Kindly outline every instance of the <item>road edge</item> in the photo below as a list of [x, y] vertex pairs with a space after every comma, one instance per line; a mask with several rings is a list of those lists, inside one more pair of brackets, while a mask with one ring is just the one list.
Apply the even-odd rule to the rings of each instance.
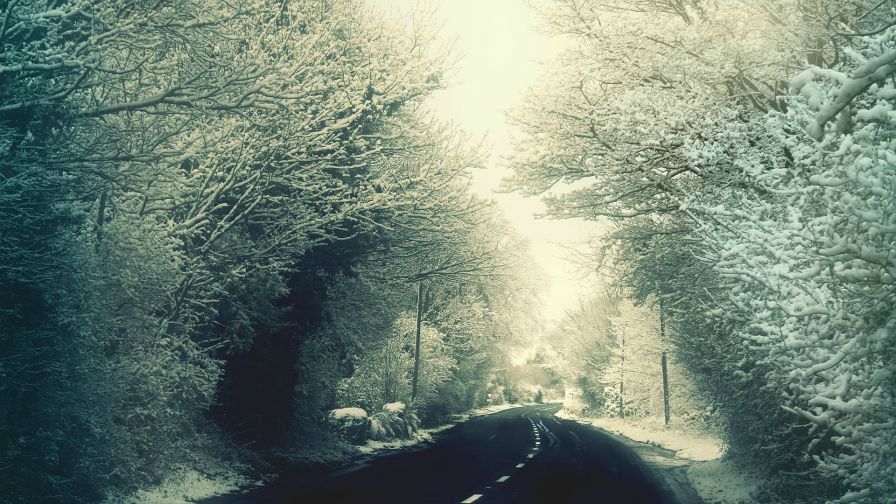
[[[386, 442], [369, 442], [364, 445], [356, 445], [353, 453], [340, 460], [317, 467], [321, 472], [331, 475], [346, 474], [362, 469], [376, 460], [395, 455], [424, 449], [435, 441], [438, 435], [472, 419], [497, 413], [505, 410], [533, 405], [529, 404], [507, 404], [488, 406], [453, 415], [444, 423], [430, 428], [418, 430], [415, 434], [414, 439], [408, 440], [398, 440]], [[263, 474], [260, 478], [234, 488], [229, 491], [207, 495], [195, 500], [184, 500], [195, 504], [213, 503], [222, 498], [233, 495], [240, 495], [277, 480], [284, 472]], [[131, 504], [142, 504], [136, 502]]]
[[[645, 464], [653, 470], [666, 490], [673, 495], [679, 504], [706, 504], [688, 476], [688, 469], [695, 461], [677, 456], [675, 451], [655, 445], [634, 440], [622, 435], [596, 426], [584, 420], [562, 416], [557, 412], [554, 416], [561, 419], [575, 422], [581, 425], [598, 431], [610, 437], [631, 449]], [[667, 463], [660, 463], [656, 457], [664, 458]], [[649, 458], [644, 455], [649, 454]]]

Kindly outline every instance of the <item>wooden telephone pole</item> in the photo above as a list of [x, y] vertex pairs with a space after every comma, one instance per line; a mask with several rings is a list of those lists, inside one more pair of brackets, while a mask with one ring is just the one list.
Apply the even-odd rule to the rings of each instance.
[[625, 419], [624, 406], [624, 374], [625, 354], [625, 350], [624, 327], [621, 331], [621, 343], [620, 345], [622, 353], [621, 356], [620, 379], [619, 388], [619, 415], [621, 419]]
[[415, 343], [414, 366], [412, 381], [412, 387], [411, 398], [412, 402], [416, 399], [418, 388], [418, 382], [421, 358], [420, 359], [421, 345], [421, 331], [422, 315], [423, 293], [423, 281], [418, 282], [417, 303], [416, 324]]
[[668, 378], [666, 347], [663, 302], [662, 297], [659, 297], [659, 303], [660, 335], [663, 348], [661, 356], [661, 362], [663, 386], [664, 414], [664, 425], [668, 426], [670, 419], [670, 404]]

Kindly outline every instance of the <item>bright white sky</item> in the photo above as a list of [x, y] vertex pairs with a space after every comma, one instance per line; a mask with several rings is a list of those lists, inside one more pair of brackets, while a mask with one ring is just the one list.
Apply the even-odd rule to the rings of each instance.
[[[474, 174], [474, 188], [481, 195], [495, 199], [518, 230], [531, 241], [533, 255], [547, 275], [551, 285], [542, 297], [544, 301], [544, 314], [549, 320], [561, 317], [566, 309], [576, 305], [580, 297], [593, 290], [593, 280], [586, 279], [567, 257], [566, 247], [582, 243], [591, 235], [593, 226], [581, 221], [535, 219], [534, 215], [543, 210], [543, 205], [535, 199], [524, 198], [516, 194], [497, 194], [493, 192], [508, 172], [501, 159], [510, 152], [512, 130], [505, 120], [504, 111], [513, 108], [528, 88], [537, 82], [541, 69], [540, 62], [547, 61], [559, 51], [559, 42], [539, 33], [537, 16], [527, 5], [525, 0], [443, 0], [431, 2], [438, 6], [438, 16], [443, 22], [444, 36], [451, 38], [456, 37], [456, 48], [461, 57], [451, 87], [433, 97], [430, 107], [442, 118], [460, 126], [476, 138], [486, 137], [493, 150], [488, 169]], [[367, 0], [390, 13], [400, 14], [418, 4], [418, 0]]]

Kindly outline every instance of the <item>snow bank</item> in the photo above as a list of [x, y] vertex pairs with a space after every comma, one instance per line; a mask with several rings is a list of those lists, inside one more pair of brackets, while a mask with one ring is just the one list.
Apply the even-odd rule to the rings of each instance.
[[719, 459], [724, 454], [724, 446], [722, 441], [713, 435], [706, 433], [698, 433], [673, 426], [664, 429], [662, 419], [653, 417], [621, 419], [617, 418], [581, 418], [562, 409], [556, 416], [582, 422], [625, 437], [638, 442], [647, 443], [674, 451], [679, 458], [695, 461], [705, 461]]
[[497, 405], [492, 405], [472, 410], [465, 413], [453, 415], [451, 422], [442, 427], [444, 429], [468, 420], [473, 417], [485, 415], [521, 406], [523, 404], [501, 404]]
[[592, 425], [637, 441], [651, 444], [674, 451], [679, 458], [696, 461], [714, 460], [720, 458], [724, 452], [723, 445], [720, 440], [708, 434], [696, 434], [672, 427], [667, 429], [663, 429], [662, 420], [653, 418], [620, 420], [615, 418], [600, 418], [592, 420]]

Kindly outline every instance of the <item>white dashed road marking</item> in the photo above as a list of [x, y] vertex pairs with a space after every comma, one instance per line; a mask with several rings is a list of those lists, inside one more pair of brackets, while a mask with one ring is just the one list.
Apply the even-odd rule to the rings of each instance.
[[[541, 448], [540, 431], [541, 429], [548, 438], [548, 441], [551, 447], [559, 443], [559, 438], [549, 430], [541, 419], [534, 419], [528, 416], [533, 410], [529, 410], [520, 415], [530, 421], [532, 428], [534, 439], [534, 445], [531, 451], [526, 457], [527, 460], [532, 460]], [[484, 494], [474, 494], [461, 502], [461, 504], [470, 504], [479, 500]], [[496, 481], [498, 483], [503, 483], [509, 480], [509, 475], [500, 476]], [[516, 464], [516, 469], [521, 469], [526, 465], [526, 461]], [[580, 440], [574, 433], [570, 432], [577, 441], [577, 445]], [[557, 425], [562, 425], [555, 418], [551, 418]], [[494, 439], [497, 435], [493, 435], [488, 438], [489, 442]], [[490, 490], [492, 486], [486, 486], [485, 491]]]
[[552, 447], [560, 444], [559, 438], [550, 431], [544, 424], [540, 419], [538, 422], [539, 426], [544, 432], [548, 439], [548, 444]]

